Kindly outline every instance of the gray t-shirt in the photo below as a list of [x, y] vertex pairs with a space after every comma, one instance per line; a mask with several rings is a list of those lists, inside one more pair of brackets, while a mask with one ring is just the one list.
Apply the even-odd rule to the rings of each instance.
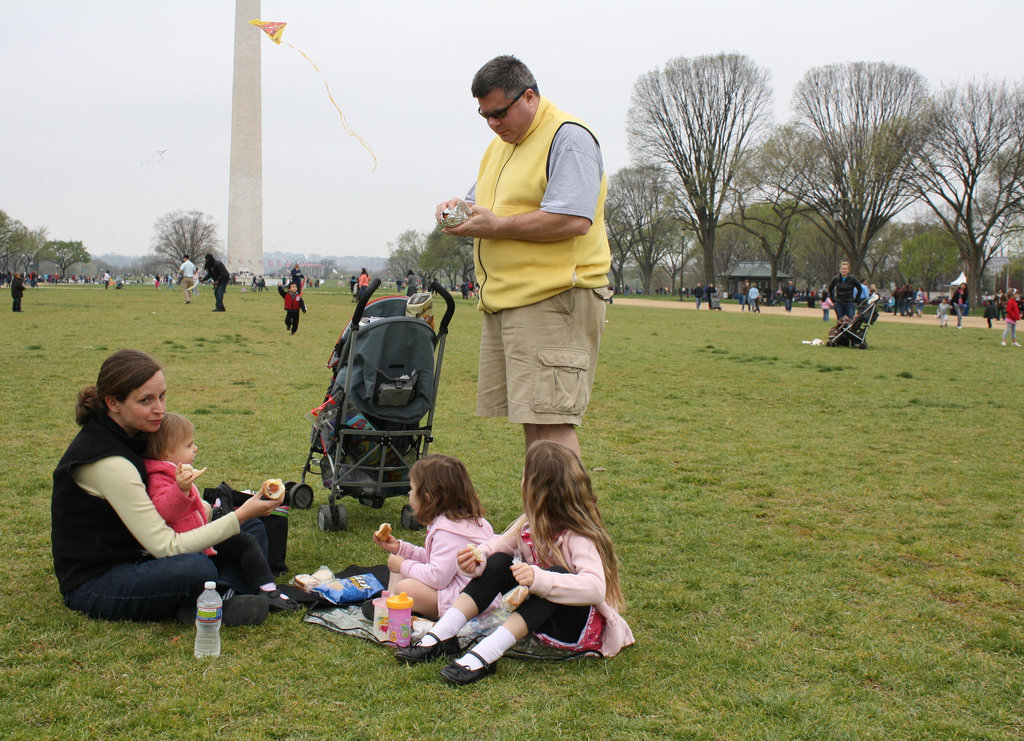
[[[539, 209], [551, 213], [584, 217], [592, 221], [597, 207], [603, 169], [603, 159], [597, 142], [588, 130], [576, 124], [569, 123], [562, 126], [553, 138], [549, 155], [549, 171], [548, 184]], [[475, 203], [475, 182], [465, 200], [470, 203]]]

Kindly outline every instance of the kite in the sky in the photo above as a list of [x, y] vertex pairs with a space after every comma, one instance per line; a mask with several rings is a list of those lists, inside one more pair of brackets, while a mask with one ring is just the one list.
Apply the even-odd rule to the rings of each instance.
[[[377, 165], [377, 159], [370, 145], [361, 137], [350, 129], [345, 116], [333, 97], [326, 79], [316, 64], [302, 51], [286, 41], [285, 44], [300, 54], [311, 64], [323, 81], [329, 98], [339, 115], [343, 127], [348, 134], [358, 140], [369, 153], [373, 159], [374, 164], [373, 168], [374, 172]], [[286, 22], [267, 22], [258, 20], [251, 20], [250, 24], [261, 28], [275, 44], [280, 46]]]

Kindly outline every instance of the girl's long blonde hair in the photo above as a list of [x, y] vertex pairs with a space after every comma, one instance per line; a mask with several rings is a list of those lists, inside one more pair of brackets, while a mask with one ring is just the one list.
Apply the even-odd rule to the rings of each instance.
[[602, 559], [606, 585], [606, 601], [620, 611], [625, 605], [619, 579], [619, 566], [610, 537], [604, 525], [590, 479], [576, 454], [564, 445], [550, 441], [540, 440], [533, 443], [526, 452], [522, 490], [524, 509], [538, 558], [546, 562], [569, 568], [554, 540], [564, 531], [570, 530], [593, 541]]

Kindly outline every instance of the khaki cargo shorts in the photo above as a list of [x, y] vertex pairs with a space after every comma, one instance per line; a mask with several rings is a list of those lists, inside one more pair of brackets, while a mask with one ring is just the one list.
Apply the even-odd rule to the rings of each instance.
[[607, 305], [605, 299], [592, 288], [572, 288], [536, 304], [501, 311], [494, 314], [484, 314], [479, 363], [477, 416], [507, 416], [510, 422], [521, 424], [580, 424], [590, 398]]

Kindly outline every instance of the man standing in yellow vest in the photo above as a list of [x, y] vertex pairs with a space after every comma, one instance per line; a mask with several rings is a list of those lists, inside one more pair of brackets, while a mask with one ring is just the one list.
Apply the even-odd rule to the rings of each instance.
[[[485, 150], [476, 183], [465, 199], [471, 206], [468, 220], [443, 230], [450, 235], [473, 237], [479, 309], [484, 312], [479, 365], [477, 415], [506, 417], [524, 427], [526, 446], [539, 439], [555, 440], [580, 453], [576, 431], [590, 398], [609, 290], [607, 275], [611, 262], [604, 221], [606, 182], [599, 143], [588, 128], [541, 96], [533, 73], [514, 56], [498, 56], [487, 63], [475, 74], [471, 90], [480, 114], [497, 136]], [[458, 203], [457, 197], [437, 205], [438, 221]]]

